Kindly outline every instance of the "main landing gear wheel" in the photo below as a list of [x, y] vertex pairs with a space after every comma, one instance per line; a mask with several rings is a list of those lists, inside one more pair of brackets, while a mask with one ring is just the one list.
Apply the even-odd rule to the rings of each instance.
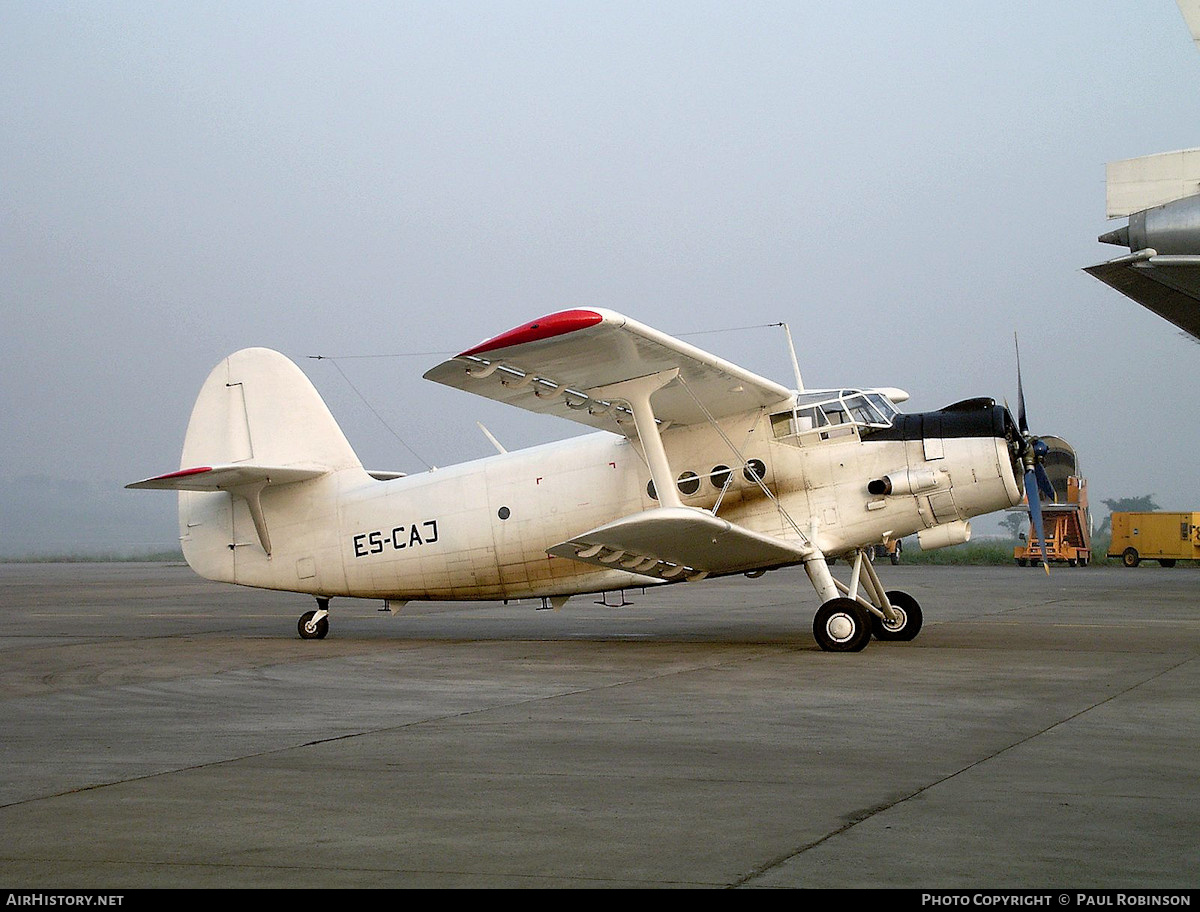
[[885, 641], [909, 641], [915, 638], [921, 629], [923, 617], [919, 604], [913, 597], [902, 591], [890, 590], [886, 592], [888, 600], [899, 617], [895, 622], [873, 615], [871, 617], [874, 635], [879, 639]]
[[324, 639], [329, 629], [328, 617], [323, 615], [320, 619], [314, 622], [317, 611], [308, 611], [299, 618], [297, 627], [300, 637], [304, 639]]
[[834, 598], [824, 603], [817, 611], [813, 624], [814, 637], [822, 650], [836, 652], [856, 652], [865, 648], [872, 635], [871, 614], [855, 600], [847, 598]]

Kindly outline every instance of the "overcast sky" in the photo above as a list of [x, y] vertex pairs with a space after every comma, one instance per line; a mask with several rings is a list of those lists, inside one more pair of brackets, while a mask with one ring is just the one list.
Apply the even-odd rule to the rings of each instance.
[[[474, 422], [481, 420], [510, 448], [581, 432], [568, 421], [531, 416], [420, 379], [445, 354], [548, 312], [575, 305], [613, 308], [693, 343], [790, 385], [791, 367], [779, 329], [740, 329], [788, 321], [807, 386], [898, 386], [911, 392], [910, 412], [981, 394], [1016, 400], [1012, 333], [1018, 332], [1032, 429], [1075, 444], [1094, 500], [1152, 493], [1164, 509], [1200, 509], [1195, 485], [1200, 345], [1080, 270], [1123, 251], [1103, 245], [1105, 162], [1198, 145], [1200, 58], [1173, 0], [1101, 0], [988, 4], [952, 2], [424, 2], [52, 3], [0, 0], [0, 484], [25, 490], [34, 513], [39, 489], [80, 482], [150, 510], [172, 543], [174, 496], [121, 490], [124, 483], [175, 468], [194, 395], [213, 364], [237, 348], [265, 344], [294, 358], [316, 384], [368, 467], [415, 471], [493, 452]], [[51, 546], [95, 540], [94, 520], [65, 521]]]

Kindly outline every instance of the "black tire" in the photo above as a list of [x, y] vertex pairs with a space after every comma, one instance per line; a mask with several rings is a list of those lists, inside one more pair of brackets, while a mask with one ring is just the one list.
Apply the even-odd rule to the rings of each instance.
[[918, 602], [911, 596], [903, 591], [889, 590], [886, 594], [890, 603], [902, 616], [901, 622], [894, 625], [875, 615], [871, 615], [873, 634], [882, 641], [910, 641], [916, 637], [922, 627], [923, 615]]
[[863, 650], [870, 640], [872, 633], [871, 614], [856, 601], [848, 598], [834, 598], [821, 605], [814, 618], [813, 627], [814, 637], [822, 650], [832, 652], [855, 652]]
[[1028, 561], [1024, 558], [1016, 558], [1015, 561], [1018, 567], [1023, 567], [1027, 566]]
[[1138, 553], [1134, 548], [1131, 547], [1124, 550], [1122, 554], [1122, 563], [1125, 567], [1130, 568], [1137, 567], [1140, 562], [1140, 557]]
[[317, 612], [314, 611], [308, 611], [299, 618], [297, 626], [299, 636], [303, 639], [324, 639], [328, 632], [329, 627], [328, 616], [323, 617], [318, 622], [314, 630], [309, 630], [308, 625]]

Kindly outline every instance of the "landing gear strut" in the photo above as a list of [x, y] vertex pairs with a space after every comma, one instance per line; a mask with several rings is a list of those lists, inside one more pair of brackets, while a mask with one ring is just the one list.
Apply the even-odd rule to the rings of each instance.
[[329, 627], [328, 616], [329, 598], [317, 597], [318, 610], [307, 612], [300, 617], [297, 626], [299, 636], [304, 639], [323, 639], [327, 635]]
[[821, 650], [839, 652], [861, 651], [873, 636], [884, 641], [910, 641], [919, 633], [923, 619], [919, 604], [910, 594], [897, 590], [884, 590], [865, 550], [858, 550], [855, 555], [849, 586], [832, 576], [824, 559], [806, 561], [805, 568], [819, 596], [825, 599], [813, 621], [814, 636]]

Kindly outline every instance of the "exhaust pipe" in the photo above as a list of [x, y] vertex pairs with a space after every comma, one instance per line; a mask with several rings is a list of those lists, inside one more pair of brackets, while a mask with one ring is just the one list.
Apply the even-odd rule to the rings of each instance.
[[871, 480], [868, 484], [868, 492], [874, 496], [897, 494], [915, 494], [938, 487], [940, 483], [938, 473], [931, 469], [923, 469], [915, 470], [905, 469], [900, 472], [887, 475], [880, 478]]

